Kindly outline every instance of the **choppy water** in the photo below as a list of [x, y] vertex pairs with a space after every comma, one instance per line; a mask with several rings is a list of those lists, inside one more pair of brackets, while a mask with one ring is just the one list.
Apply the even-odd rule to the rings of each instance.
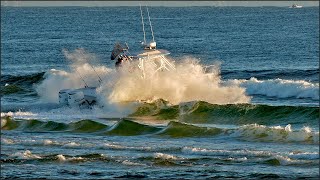
[[[84, 7], [38, 8], [23, 8], [1, 7], [1, 178], [95, 179], [118, 178], [153, 178], [157, 179], [180, 178], [192, 179], [221, 178], [290, 178], [319, 179], [319, 7], [297, 9], [270, 7], [245, 8], [241, 7], [189, 7], [183, 8], [153, 7], [149, 8], [156, 40], [159, 48], [170, 50], [171, 61], [176, 65], [176, 72], [161, 72], [159, 76], [143, 80], [133, 72], [116, 72], [114, 62], [109, 60], [111, 51], [116, 41], [127, 41], [131, 51], [137, 50], [142, 37], [139, 7], [119, 7], [91, 8]], [[83, 84], [76, 72], [80, 72], [89, 85], [99, 85], [90, 63], [103, 80], [98, 89], [99, 106], [89, 109], [62, 107], [57, 103], [57, 93], [61, 88], [81, 88]]]

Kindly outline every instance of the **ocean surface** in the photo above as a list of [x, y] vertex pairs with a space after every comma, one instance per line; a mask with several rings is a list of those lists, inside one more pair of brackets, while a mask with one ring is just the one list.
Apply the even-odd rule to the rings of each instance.
[[[238, 178], [247, 179], [268, 178], [296, 179], [300, 178], [319, 179], [319, 7], [305, 7], [298, 9], [280, 7], [148, 7], [158, 48], [170, 51], [169, 59], [177, 69], [173, 71], [161, 71], [142, 80], [137, 71], [117, 71], [110, 57], [115, 42], [127, 42], [130, 52], [138, 51], [143, 37], [139, 7], [27, 7], [1, 7], [1, 179], [111, 179], [115, 178], [178, 179]], [[58, 93], [60, 89], [84, 87], [83, 79], [90, 86], [97, 86], [98, 104], [90, 109], [64, 106], [58, 104]], [[146, 38], [151, 39], [148, 19], [145, 15]], [[103, 80], [100, 84], [98, 76]]]

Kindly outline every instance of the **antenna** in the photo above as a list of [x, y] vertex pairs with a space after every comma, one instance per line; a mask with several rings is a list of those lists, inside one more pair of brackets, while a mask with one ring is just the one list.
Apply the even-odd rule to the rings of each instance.
[[146, 36], [144, 26], [143, 16], [141, 7], [141, 3], [140, 5], [140, 9], [141, 15], [142, 24], [144, 36], [144, 44], [146, 44]]
[[149, 22], [152, 35], [153, 41], [154, 43], [155, 39], [154, 41], [154, 35], [151, 22], [149, 13], [148, 8], [146, 5], [148, 16]]

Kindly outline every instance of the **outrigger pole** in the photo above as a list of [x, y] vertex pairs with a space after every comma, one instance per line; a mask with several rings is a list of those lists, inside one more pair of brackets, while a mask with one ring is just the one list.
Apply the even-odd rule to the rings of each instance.
[[146, 44], [146, 36], [144, 26], [143, 16], [141, 7], [141, 3], [140, 6], [141, 18], [143, 30], [144, 36], [144, 44]]
[[151, 31], [153, 40], [154, 43], [155, 39], [154, 41], [154, 35], [151, 22], [149, 13], [148, 8], [146, 5], [148, 17]]

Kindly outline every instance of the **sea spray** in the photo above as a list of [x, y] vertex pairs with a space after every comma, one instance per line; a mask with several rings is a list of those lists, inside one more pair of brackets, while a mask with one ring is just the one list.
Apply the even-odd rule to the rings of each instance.
[[[38, 94], [44, 102], [53, 102], [58, 103], [58, 92], [63, 89], [72, 89], [83, 88], [86, 84], [91, 87], [95, 87], [99, 86], [99, 78], [97, 74], [104, 79], [106, 79], [106, 75], [111, 73], [113, 70], [104, 66], [98, 66], [90, 65], [91, 59], [88, 58], [96, 59], [92, 55], [88, 55], [88, 53], [83, 50], [76, 49], [74, 52], [69, 52], [66, 50], [64, 50], [64, 54], [67, 59], [70, 63], [70, 71], [52, 69], [45, 73], [44, 76], [45, 79], [35, 87]], [[94, 67], [95, 71], [91, 68]]]
[[[80, 66], [75, 66], [73, 70], [72, 68], [70, 73], [62, 70], [58, 70], [52, 69], [45, 74], [45, 80], [40, 83], [36, 88], [37, 93], [38, 93], [44, 102], [58, 102], [58, 92], [63, 89], [72, 89], [83, 88], [85, 85], [78, 73], [79, 72], [81, 72], [81, 77], [85, 77], [85, 81], [88, 86], [94, 87], [99, 85], [97, 77], [92, 73], [92, 70], [89, 64], [84, 64]], [[105, 74], [108, 70], [107, 68], [100, 66], [101, 67], [96, 67], [96, 71], [97, 71], [104, 72], [99, 74]]]
[[[58, 102], [58, 93], [61, 89], [74, 88], [79, 88], [84, 87], [84, 83], [81, 79], [81, 76], [89, 86], [98, 86], [99, 103], [105, 105], [122, 102], [130, 102], [144, 100], [153, 100], [161, 98], [166, 100], [174, 104], [187, 101], [202, 100], [210, 103], [221, 104], [248, 103], [251, 99], [245, 93], [245, 89], [236, 85], [226, 86], [222, 85], [219, 73], [219, 65], [215, 65], [214, 68], [207, 68], [201, 65], [199, 61], [188, 57], [176, 64], [176, 70], [172, 71], [159, 71], [155, 73], [155, 69], [150, 68], [146, 70], [147, 78], [142, 78], [141, 72], [135, 64], [124, 65], [122, 70], [117, 72], [115, 69], [104, 66], [94, 66], [95, 72], [89, 63], [92, 54], [89, 54], [82, 49], [77, 49], [73, 52], [64, 51], [65, 57], [70, 60], [70, 72], [62, 70], [57, 70], [53, 69], [44, 74], [45, 80], [40, 83], [36, 88], [37, 92], [45, 101], [54, 102]], [[99, 85], [97, 74], [102, 77], [103, 82]]]
[[[177, 104], [188, 101], [201, 100], [211, 103], [218, 104], [223, 104], [246, 103], [250, 101], [249, 97], [245, 95], [245, 89], [235, 86], [224, 86], [220, 84], [221, 80], [219, 74], [217, 74], [219, 67], [212, 68], [211, 72], [194, 59], [185, 59], [178, 63], [176, 63], [176, 70], [170, 71], [162, 71], [152, 75], [152, 72], [146, 72], [151, 75], [144, 78], [139, 78], [136, 76], [132, 76], [129, 71], [121, 73], [117, 82], [113, 88], [111, 93], [107, 95], [109, 100], [113, 102], [130, 101], [149, 100], [164, 99], [173, 104]], [[151, 69], [153, 72], [155, 69]]]

